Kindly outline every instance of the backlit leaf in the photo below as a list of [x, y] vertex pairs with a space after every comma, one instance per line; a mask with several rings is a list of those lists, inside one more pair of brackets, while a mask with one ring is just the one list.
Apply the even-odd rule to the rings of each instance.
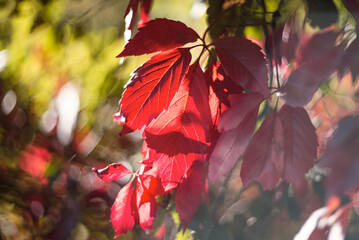
[[125, 176], [129, 174], [133, 174], [133, 172], [132, 172], [123, 165], [122, 164], [114, 163], [116, 164], [111, 164], [106, 167], [107, 168], [99, 169], [93, 168], [93, 171], [97, 173], [98, 177], [99, 177], [104, 181], [113, 181], [118, 180]]
[[204, 159], [207, 149], [207, 144], [209, 141], [209, 131], [211, 123], [211, 115], [208, 103], [208, 89], [206, 85], [204, 75], [198, 64], [196, 62], [190, 69], [186, 77], [182, 82], [178, 91], [173, 99], [169, 108], [161, 114], [145, 128], [145, 134], [147, 146], [156, 151], [151, 154], [154, 159], [153, 166], [157, 168], [159, 177], [164, 181], [173, 182], [180, 182], [185, 176], [193, 161]]
[[138, 32], [125, 46], [125, 49], [116, 57], [124, 57], [126, 56], [147, 54], [160, 51], [166, 51], [174, 48], [179, 47], [191, 42], [195, 42], [199, 37], [197, 33], [193, 29], [189, 28], [181, 22], [167, 19], [154, 19], [144, 24], [144, 26], [140, 28]]
[[131, 209], [133, 190], [132, 185], [132, 181], [122, 188], [118, 194], [114, 203], [111, 209], [111, 220], [112, 224], [115, 229], [116, 237], [129, 231], [132, 229], [135, 223], [135, 219], [132, 212], [132, 207]]
[[114, 116], [118, 119], [125, 118], [125, 126], [126, 131], [122, 130], [122, 134], [141, 128], [159, 115], [163, 110], [167, 109], [173, 97], [177, 91], [180, 83], [186, 74], [191, 60], [191, 56], [188, 49], [177, 49], [172, 51], [161, 53], [154, 56], [148, 61], [140, 67], [134, 71], [133, 76], [128, 84], [120, 102], [121, 106], [120, 114]]

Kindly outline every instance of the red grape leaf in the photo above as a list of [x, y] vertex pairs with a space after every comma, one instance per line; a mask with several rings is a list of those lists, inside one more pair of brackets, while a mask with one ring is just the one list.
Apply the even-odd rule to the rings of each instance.
[[275, 109], [263, 122], [253, 137], [249, 144], [244, 156], [241, 168], [241, 173], [240, 173], [243, 184], [246, 185], [252, 181], [255, 180], [261, 183], [264, 189], [273, 189], [276, 185], [279, 179], [283, 176], [284, 162], [284, 136], [282, 124]]
[[221, 102], [227, 106], [230, 106], [230, 101], [229, 103], [228, 96], [231, 94], [242, 93], [243, 89], [239, 86], [238, 86], [227, 76], [219, 62], [214, 63], [216, 64], [211, 63], [209, 67], [206, 69], [205, 74], [207, 80], [210, 84], [213, 89], [213, 90]]
[[191, 42], [195, 42], [199, 37], [197, 33], [193, 29], [189, 28], [184, 24], [182, 22], [166, 19], [155, 19], [145, 23], [143, 27], [139, 28], [138, 33], [125, 45], [125, 49], [116, 57], [124, 57], [126, 56], [147, 54], [160, 51], [166, 51], [174, 48], [179, 47]]
[[266, 61], [260, 47], [254, 43], [247, 39], [239, 37], [229, 37], [227, 38], [221, 38], [213, 43], [224, 70], [229, 77], [239, 85], [241, 86], [263, 94], [267, 98], [269, 98], [269, 93], [267, 85], [267, 80], [268, 82]]
[[93, 168], [93, 171], [97, 173], [98, 177], [99, 177], [104, 181], [114, 181], [119, 179], [129, 174], [133, 174], [133, 172], [128, 169], [123, 165], [121, 164], [115, 163], [107, 166], [106, 168], [100, 169]]
[[305, 175], [312, 166], [317, 156], [317, 152], [318, 142], [314, 127], [305, 109], [301, 107], [295, 108], [287, 105], [283, 105], [278, 114], [278, 116], [282, 123], [284, 134], [284, 157], [285, 161], [283, 179], [286, 180], [293, 185], [295, 191], [302, 192], [306, 189]]
[[138, 212], [136, 215], [137, 221], [140, 225], [142, 229], [148, 230], [153, 228], [152, 224], [155, 218], [157, 210], [157, 203], [155, 197], [163, 193], [163, 189], [161, 183], [159, 179], [150, 175], [142, 174], [137, 178], [136, 191], [136, 208]]
[[327, 191], [326, 193], [328, 197], [335, 195], [341, 195], [359, 183], [359, 176], [358, 172], [359, 168], [359, 150], [358, 146], [359, 138], [359, 115], [355, 115], [351, 116], [347, 116], [340, 121], [336, 130], [328, 143], [322, 158], [319, 162], [318, 166], [329, 170], [329, 175], [323, 181]]
[[246, 115], [239, 125], [235, 128], [221, 133], [218, 138], [209, 158], [209, 168], [208, 175], [209, 179], [213, 182], [217, 181], [220, 177], [225, 176], [235, 165], [247, 147], [249, 140], [252, 135], [256, 123], [259, 106], [258, 104], [257, 107]]
[[208, 88], [206, 85], [204, 75], [198, 63], [194, 63], [190, 68], [185, 78], [182, 82], [167, 111], [162, 112], [159, 116], [146, 127], [144, 133], [146, 140], [147, 147], [155, 150], [150, 158], [154, 158], [153, 166], [158, 168], [158, 175], [164, 182], [181, 182], [182, 178], [186, 176], [187, 171], [194, 160], [204, 159], [204, 156], [207, 150], [207, 144], [209, 141], [209, 133], [211, 122], [211, 116], [208, 101]]
[[202, 196], [205, 190], [205, 184], [206, 170], [203, 162], [196, 161], [193, 164], [189, 172], [188, 177], [184, 179], [182, 183], [178, 186], [175, 197], [176, 209], [178, 213], [184, 230], [187, 228], [200, 204], [202, 199]]
[[120, 102], [121, 106], [120, 114], [116, 115], [115, 118], [120, 119], [124, 117], [125, 121], [124, 129], [122, 130], [122, 134], [124, 134], [134, 130], [140, 129], [145, 125], [158, 116], [163, 110], [167, 109], [173, 97], [177, 91], [181, 81], [184, 77], [188, 69], [191, 60], [191, 56], [188, 49], [176, 49], [171, 51], [157, 54], [143, 65], [134, 71], [133, 75], [124, 93]]
[[299, 50], [297, 55], [296, 64], [300, 66], [309, 62], [314, 62], [321, 61], [330, 49], [334, 47], [336, 41], [340, 34], [340, 32], [332, 29], [326, 29], [314, 34], [306, 41], [302, 45]]
[[226, 110], [222, 115], [219, 121], [218, 128], [220, 132], [226, 131], [237, 128], [239, 124], [241, 124], [249, 113], [258, 108], [260, 104], [264, 99], [263, 95], [253, 92], [252, 93], [248, 93], [232, 95], [230, 97], [231, 107]]
[[289, 105], [293, 107], [300, 107], [305, 105], [312, 99], [313, 95], [318, 89], [321, 83], [322, 83], [329, 77], [331, 73], [339, 67], [341, 61], [344, 54], [345, 40], [343, 43], [333, 47], [329, 48], [322, 54], [320, 58], [314, 55], [313, 58], [317, 61], [312, 61], [308, 60], [305, 65], [303, 65], [295, 70], [288, 78], [284, 85], [280, 90], [283, 95], [282, 97], [285, 102]]
[[133, 190], [132, 185], [133, 181], [130, 181], [129, 183], [122, 188], [118, 194], [114, 203], [111, 209], [111, 220], [112, 224], [115, 229], [116, 237], [117, 237], [131, 230], [133, 227], [135, 223], [135, 218], [134, 218], [131, 205], [132, 205]]

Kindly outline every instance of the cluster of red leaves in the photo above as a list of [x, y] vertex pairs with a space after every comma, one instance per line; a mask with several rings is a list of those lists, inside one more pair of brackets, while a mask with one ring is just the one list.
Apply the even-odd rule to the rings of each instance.
[[[243, 157], [240, 175], [244, 185], [248, 185], [251, 181], [258, 181], [265, 189], [272, 190], [281, 179], [289, 182], [297, 193], [305, 192], [307, 186], [305, 175], [313, 165], [317, 155], [318, 142], [315, 129], [304, 107], [311, 99], [321, 84], [326, 81], [337, 69], [340, 75], [354, 61], [346, 56], [347, 41], [343, 37], [343, 33], [334, 29], [326, 29], [308, 37], [299, 46], [298, 35], [290, 26], [284, 26], [279, 34], [286, 34], [291, 42], [280, 42], [276, 52], [275, 62], [280, 59], [286, 59], [283, 69], [288, 70], [278, 77], [278, 88], [271, 93], [268, 84], [268, 71], [267, 60], [260, 46], [246, 38], [238, 37], [229, 37], [217, 39], [209, 45], [192, 29], [180, 22], [166, 19], [155, 19], [144, 24], [117, 57], [134, 56], [155, 53], [150, 59], [134, 71], [120, 102], [121, 108], [114, 120], [123, 125], [122, 135], [143, 129], [144, 141], [142, 166], [135, 174], [119, 164], [111, 165], [104, 169], [95, 171], [105, 181], [117, 180], [128, 174], [132, 174], [132, 180], [121, 189], [112, 208], [111, 219], [117, 236], [127, 232], [137, 223], [144, 229], [151, 229], [157, 208], [156, 198], [161, 195], [175, 194], [174, 200], [183, 228], [187, 228], [206, 192], [206, 176], [213, 182], [226, 175], [231, 171], [241, 157]], [[201, 40], [206, 49], [212, 47], [218, 60], [211, 56], [206, 67], [200, 66], [199, 59], [191, 64], [192, 56], [189, 49], [181, 46]], [[278, 102], [256, 131], [259, 108], [262, 103], [269, 102], [274, 92], [278, 97]], [[331, 163], [333, 156], [355, 146], [343, 145], [345, 141], [340, 139], [340, 143], [333, 143], [334, 155], [330, 152], [326, 154], [324, 163]], [[294, 63], [287, 64], [295, 54], [287, 52], [289, 46], [294, 47], [297, 55]], [[136, 10], [139, 1], [130, 1], [129, 9]], [[338, 183], [332, 193], [336, 195], [342, 186]], [[343, 59], [347, 59], [346, 66], [341, 65]], [[353, 186], [343, 182], [347, 189]], [[353, 161], [348, 154], [347, 161]], [[284, 83], [281, 87], [279, 77]], [[150, 2], [143, 0], [142, 5]], [[348, 141], [353, 137], [349, 133]]]

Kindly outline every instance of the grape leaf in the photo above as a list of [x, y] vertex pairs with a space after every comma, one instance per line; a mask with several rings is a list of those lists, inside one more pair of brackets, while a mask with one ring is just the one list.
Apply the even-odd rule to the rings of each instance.
[[187, 76], [182, 82], [178, 91], [172, 101], [168, 110], [163, 112], [145, 128], [144, 134], [146, 138], [145, 140], [148, 147], [156, 151], [152, 153], [152, 158], [156, 159], [152, 165], [158, 169], [158, 175], [164, 182], [180, 182], [185, 176], [193, 161], [203, 159], [207, 149], [207, 144], [209, 141], [209, 133], [211, 122], [211, 116], [208, 101], [208, 88], [206, 85], [204, 75], [197, 62], [189, 68]]
[[275, 109], [264, 121], [255, 134], [249, 144], [244, 156], [240, 174], [243, 184], [246, 185], [253, 180], [255, 180], [261, 183], [264, 189], [273, 189], [276, 185], [279, 179], [283, 176], [284, 162], [284, 136], [282, 124]]
[[222, 115], [219, 121], [218, 128], [220, 132], [226, 131], [237, 128], [239, 124], [241, 124], [249, 113], [258, 108], [260, 104], [265, 98], [260, 94], [254, 92], [252, 93], [248, 93], [232, 95], [230, 97], [231, 107], [226, 110]]
[[312, 35], [309, 39], [305, 41], [299, 49], [297, 56], [296, 63], [299, 66], [309, 62], [315, 62], [320, 61], [327, 52], [329, 50], [335, 45], [336, 41], [340, 34], [340, 32], [333, 29], [325, 29], [321, 31]]
[[177, 91], [180, 83], [187, 71], [191, 60], [191, 56], [188, 49], [177, 49], [168, 52], [160, 53], [154, 56], [142, 66], [135, 70], [131, 79], [129, 82], [120, 102], [121, 108], [120, 114], [114, 116], [119, 120], [120, 119], [125, 118], [125, 127], [122, 134], [141, 128], [155, 118], [165, 109], [167, 109], [173, 97]]
[[202, 199], [202, 196], [205, 190], [205, 184], [206, 170], [203, 162], [196, 161], [193, 164], [189, 172], [188, 177], [184, 179], [182, 183], [178, 186], [175, 197], [176, 209], [178, 213], [184, 230], [187, 228], [193, 217]]
[[211, 63], [205, 72], [205, 75], [213, 90], [219, 99], [222, 103], [229, 107], [230, 103], [227, 97], [231, 94], [242, 93], [243, 89], [239, 86], [238, 86], [227, 76], [219, 62], [214, 63], [216, 64]]
[[[305, 105], [312, 99], [313, 95], [318, 89], [321, 83], [323, 83], [329, 77], [331, 73], [339, 67], [341, 61], [344, 54], [345, 41], [337, 46], [330, 47], [319, 57], [314, 54], [313, 57], [315, 60], [309, 60], [305, 61], [305, 64], [295, 70], [288, 78], [284, 85], [279, 91], [283, 94], [282, 98], [287, 104], [293, 107], [300, 107]], [[310, 56], [307, 56], [308, 59], [311, 59]]]
[[131, 206], [132, 204], [132, 196], [134, 191], [133, 190], [132, 185], [133, 181], [130, 181], [129, 183], [122, 188], [118, 194], [114, 203], [111, 209], [111, 220], [112, 224], [115, 229], [116, 237], [117, 237], [131, 230], [133, 227], [135, 223], [135, 219], [133, 215]]
[[153, 228], [152, 224], [155, 218], [157, 210], [157, 203], [155, 197], [159, 195], [163, 194], [163, 189], [160, 180], [150, 175], [145, 174], [141, 174], [137, 179], [136, 190], [136, 195], [135, 193], [136, 201], [136, 206], [137, 212], [136, 217], [138, 222], [142, 229], [148, 230]]
[[209, 166], [208, 175], [209, 179], [213, 182], [217, 181], [221, 176], [225, 176], [235, 165], [239, 159], [239, 157], [243, 154], [247, 147], [249, 139], [252, 135], [256, 123], [259, 106], [258, 104], [257, 107], [251, 111], [246, 114], [246, 115], [240, 123], [236, 128], [225, 131], [220, 134], [210, 155], [209, 160]]
[[195, 42], [199, 37], [197, 33], [193, 29], [189, 28], [184, 24], [182, 22], [166, 19], [155, 19], [145, 23], [143, 27], [139, 28], [138, 33], [125, 45], [125, 49], [116, 57], [124, 57], [126, 56], [147, 54], [160, 51], [166, 51], [174, 48], [179, 47], [191, 42]]
[[123, 177], [129, 174], [133, 174], [133, 172], [127, 169], [124, 165], [116, 163], [106, 166], [108, 167], [101, 169], [99, 169], [93, 168], [93, 171], [96, 172], [97, 176], [101, 178], [104, 181], [113, 181], [118, 180]]
[[229, 77], [239, 85], [257, 92], [259, 92], [269, 99], [269, 93], [267, 85], [267, 80], [268, 82], [266, 61], [260, 47], [251, 41], [247, 39], [239, 37], [229, 37], [227, 38], [221, 38], [213, 43], [224, 70]]
[[359, 174], [358, 176], [359, 162], [358, 160], [359, 156], [358, 144], [359, 140], [359, 115], [352, 115], [344, 118], [340, 121], [336, 130], [328, 143], [322, 158], [319, 162], [318, 166], [329, 170], [329, 175], [325, 178], [324, 183], [327, 190], [326, 194], [329, 198], [332, 195], [341, 195], [354, 186], [359, 182]]
[[283, 178], [292, 184], [296, 192], [303, 192], [306, 188], [305, 175], [312, 166], [317, 156], [317, 152], [318, 142], [314, 127], [305, 109], [301, 107], [295, 108], [287, 105], [283, 105], [278, 114], [279, 117], [282, 123], [284, 134], [284, 157], [285, 161]]

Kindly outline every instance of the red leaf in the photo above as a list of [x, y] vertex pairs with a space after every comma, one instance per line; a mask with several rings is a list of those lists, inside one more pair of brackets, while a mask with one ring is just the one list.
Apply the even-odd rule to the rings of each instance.
[[210, 84], [213, 89], [213, 90], [221, 102], [227, 106], [230, 106], [229, 99], [228, 101], [228, 96], [231, 94], [242, 93], [243, 89], [239, 86], [236, 85], [225, 73], [222, 67], [219, 62], [214, 63], [216, 64], [211, 63], [209, 67], [205, 70], [205, 75]]
[[325, 50], [327, 51], [321, 55], [320, 58], [317, 55], [312, 57], [317, 61], [311, 61], [308, 59], [307, 63], [294, 71], [288, 78], [284, 85], [280, 90], [283, 94], [282, 98], [287, 104], [293, 107], [300, 107], [305, 105], [312, 99], [313, 95], [318, 89], [321, 83], [323, 83], [330, 75], [333, 71], [337, 69], [344, 54], [344, 50], [345, 42], [341, 44]]
[[317, 152], [318, 142], [314, 127], [305, 109], [303, 108], [294, 108], [287, 105], [283, 105], [278, 114], [278, 116], [282, 123], [284, 134], [284, 157], [285, 161], [283, 178], [292, 184], [295, 191], [302, 192], [306, 187], [305, 175], [313, 165], [313, 163], [317, 156]]
[[340, 34], [341, 33], [337, 31], [332, 29], [326, 29], [312, 35], [310, 39], [305, 42], [299, 50], [298, 53], [296, 61], [298, 66], [305, 64], [309, 62], [314, 62], [321, 61], [328, 51], [333, 48], [336, 42], [336, 41]]
[[241, 86], [263, 94], [267, 98], [269, 98], [269, 93], [267, 85], [268, 78], [267, 77], [267, 70], [266, 61], [260, 47], [254, 43], [247, 39], [239, 37], [230, 37], [224, 38], [218, 40], [213, 43], [216, 49], [216, 52], [227, 75], [234, 81]]
[[138, 33], [125, 45], [125, 49], [116, 57], [124, 57], [126, 56], [147, 54], [160, 51], [166, 51], [174, 48], [179, 47], [191, 42], [195, 42], [199, 37], [197, 33], [193, 29], [189, 28], [181, 22], [167, 19], [156, 19], [145, 23], [143, 27], [139, 28]]
[[240, 174], [243, 184], [246, 185], [252, 181], [255, 180], [261, 183], [264, 189], [273, 189], [276, 185], [279, 179], [283, 176], [284, 162], [284, 136], [282, 124], [275, 109], [264, 121], [253, 137], [245, 153], [243, 160]]
[[233, 95], [230, 96], [231, 107], [226, 111], [222, 115], [218, 124], [218, 128], [220, 132], [226, 131], [237, 128], [239, 124], [241, 124], [249, 113], [258, 108], [260, 104], [264, 99], [262, 95], [257, 93], [243, 93], [245, 94]]
[[133, 181], [130, 181], [128, 184], [121, 189], [111, 209], [111, 220], [112, 224], [115, 229], [116, 237], [129, 231], [132, 229], [135, 223], [135, 219], [132, 212], [132, 207], [131, 209], [133, 191], [132, 184]]
[[175, 201], [176, 205], [176, 209], [178, 213], [184, 230], [187, 228], [200, 204], [202, 199], [202, 195], [205, 190], [205, 182], [206, 170], [204, 166], [203, 162], [197, 162], [199, 161], [193, 163], [193, 164], [187, 178], [183, 180], [183, 181], [178, 187], [176, 193]]
[[138, 181], [136, 187], [136, 208], [138, 212], [137, 217], [139, 223], [142, 229], [148, 230], [153, 229], [152, 224], [155, 218], [157, 210], [157, 203], [154, 197], [163, 193], [163, 188], [162, 188], [160, 180], [150, 175], [143, 174], [138, 176]]
[[122, 164], [118, 164], [114, 163], [115, 164], [108, 165], [106, 168], [100, 169], [93, 168], [93, 171], [97, 173], [98, 177], [99, 177], [104, 181], [114, 181], [119, 179], [129, 174], [133, 174], [133, 172], [129, 170], [124, 166]]
[[152, 0], [143, 0], [141, 7], [140, 19], [138, 23], [139, 28], [143, 27], [146, 22], [148, 22], [148, 17], [150, 9], [152, 4]]
[[[152, 2], [152, 0], [130, 0], [128, 5], [124, 16], [126, 21], [126, 25], [128, 25], [127, 29], [132, 30], [134, 27], [137, 15], [137, 11], [140, 1], [141, 3], [141, 12], [140, 19], [138, 25], [139, 27], [143, 26], [144, 23], [148, 21], [148, 16], [149, 12]], [[131, 11], [131, 14], [130, 23], [127, 24], [127, 18], [126, 18]]]
[[205, 83], [204, 74], [196, 62], [190, 69], [179, 89], [172, 101], [168, 110], [161, 113], [159, 117], [148, 125], [145, 129], [146, 142], [149, 148], [154, 149], [152, 156], [155, 160], [152, 166], [157, 167], [159, 176], [163, 181], [176, 182], [180, 182], [195, 159], [196, 160], [203, 159], [207, 149], [207, 144], [209, 141], [209, 130], [211, 123], [211, 117], [208, 102], [208, 89]]
[[359, 183], [359, 177], [358, 173], [359, 169], [359, 160], [358, 162], [359, 152], [358, 146], [359, 138], [359, 115], [354, 115], [343, 118], [339, 123], [338, 127], [334, 133], [326, 148], [322, 158], [319, 163], [319, 167], [329, 170], [329, 175], [325, 178], [324, 183], [326, 190], [327, 197], [334, 195], [341, 195]]
[[125, 117], [125, 123], [126, 131], [122, 130], [122, 134], [141, 128], [159, 115], [163, 110], [167, 109], [173, 97], [177, 91], [180, 83], [184, 77], [188, 69], [191, 60], [191, 56], [188, 49], [177, 49], [175, 50], [158, 54], [154, 56], [146, 63], [134, 71], [133, 75], [124, 93], [120, 102], [121, 106], [120, 114], [115, 117], [119, 119]]
[[251, 137], [256, 123], [259, 106], [258, 104], [255, 109], [249, 112], [248, 113], [237, 127], [233, 129], [224, 132], [219, 135], [219, 137], [209, 158], [209, 170], [208, 175], [209, 179], [213, 182], [217, 181], [220, 177], [225, 176], [235, 165], [247, 147], [249, 139]]

